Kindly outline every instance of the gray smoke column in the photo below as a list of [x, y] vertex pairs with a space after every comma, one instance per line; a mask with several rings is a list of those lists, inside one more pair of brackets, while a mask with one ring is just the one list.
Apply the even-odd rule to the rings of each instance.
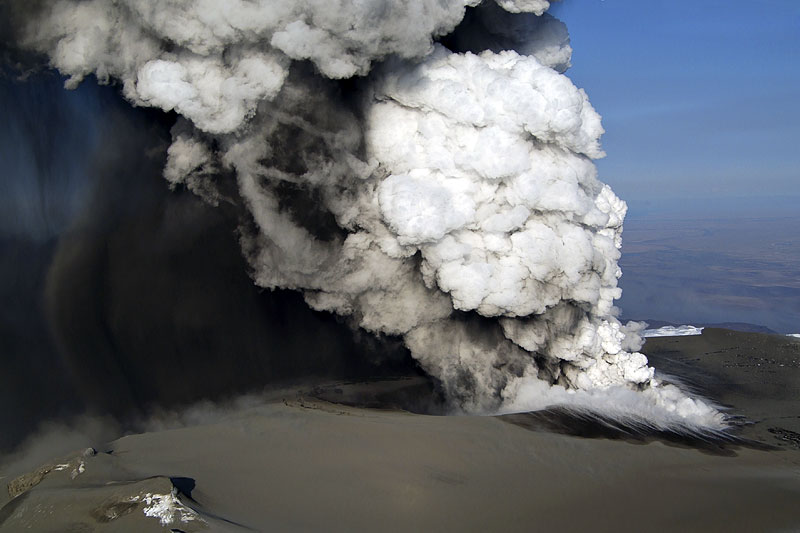
[[422, 367], [438, 380], [454, 405], [469, 412], [505, 412], [538, 409], [557, 404], [591, 409], [616, 418], [638, 417], [657, 427], [723, 428], [724, 417], [711, 406], [656, 378], [640, 348], [639, 325], [621, 326], [612, 302], [620, 296], [618, 260], [626, 205], [597, 177], [593, 159], [604, 156], [599, 141], [604, 129], [586, 94], [564, 75], [572, 51], [564, 24], [545, 13], [550, 4], [543, 0], [459, 0], [287, 1], [59, 0], [28, 26], [26, 45], [47, 55], [73, 88], [90, 73], [102, 82], [116, 80], [130, 103], [179, 113], [164, 175], [172, 186], [186, 186], [212, 204], [242, 201], [252, 217], [243, 227], [242, 248], [259, 287], [298, 289], [312, 308], [347, 316], [352, 325], [377, 334], [401, 336]]

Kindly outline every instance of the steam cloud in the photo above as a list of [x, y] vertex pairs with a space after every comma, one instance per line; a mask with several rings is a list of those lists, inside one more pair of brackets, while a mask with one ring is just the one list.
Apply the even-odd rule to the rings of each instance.
[[186, 186], [211, 204], [244, 202], [253, 220], [243, 224], [241, 246], [259, 287], [298, 289], [312, 308], [346, 316], [353, 326], [378, 334], [401, 336], [420, 366], [437, 379], [454, 405], [471, 412], [531, 410], [559, 403], [590, 408], [618, 417], [639, 416], [658, 426], [723, 427], [723, 416], [712, 407], [655, 378], [640, 348], [639, 324], [621, 325], [612, 302], [620, 296], [618, 259], [626, 206], [597, 176], [592, 160], [604, 156], [599, 140], [604, 130], [586, 95], [562, 73], [569, 67], [571, 51], [565, 25], [545, 13], [550, 3], [543, 0], [376, 0], [367, 2], [305, 1], [59, 0], [26, 28], [26, 46], [45, 54], [73, 88], [91, 73], [101, 82], [116, 80], [130, 103], [179, 113], [164, 175], [172, 186]]

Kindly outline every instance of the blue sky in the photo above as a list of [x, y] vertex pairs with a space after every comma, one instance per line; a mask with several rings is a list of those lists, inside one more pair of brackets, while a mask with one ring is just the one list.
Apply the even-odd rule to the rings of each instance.
[[567, 24], [575, 54], [569, 75], [578, 86], [585, 88], [595, 108], [603, 115], [606, 132], [602, 141], [609, 156], [598, 162], [600, 176], [635, 210], [637, 203], [672, 199], [750, 197], [768, 206], [774, 196], [800, 196], [800, 0], [704, 0], [690, 3], [662, 0], [565, 0], [554, 4], [550, 11]]
[[[800, 0], [702, 0], [691, 2], [668, 0], [565, 0], [553, 4], [550, 12], [566, 23], [574, 50], [572, 67], [567, 74], [589, 94], [590, 100], [603, 117], [606, 158], [597, 162], [601, 178], [629, 205], [621, 262], [623, 297], [618, 303], [626, 317], [668, 320], [679, 323], [739, 321], [766, 325], [778, 331], [796, 332], [800, 323], [794, 285], [784, 287], [785, 280], [797, 275], [800, 242], [790, 236], [800, 216]], [[739, 236], [762, 233], [761, 255]], [[696, 237], [684, 243], [676, 225], [684, 218]], [[663, 243], [660, 256], [655, 248], [636, 254], [638, 244]], [[794, 217], [774, 226], [767, 224], [770, 217]]]

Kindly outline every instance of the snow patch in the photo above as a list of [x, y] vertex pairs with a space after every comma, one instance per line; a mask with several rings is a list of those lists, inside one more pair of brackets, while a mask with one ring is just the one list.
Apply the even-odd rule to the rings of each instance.
[[78, 475], [82, 474], [85, 470], [85, 465], [84, 461], [81, 460], [77, 466], [77, 467], [73, 469], [70, 475], [70, 478], [74, 480]]
[[165, 526], [178, 521], [185, 523], [197, 520], [203, 521], [195, 511], [182, 504], [176, 495], [176, 491], [174, 490], [168, 494], [156, 494], [148, 493], [130, 498], [129, 501], [134, 502], [143, 502], [145, 505], [143, 511], [146, 516], [159, 519], [161, 525]]
[[664, 326], [660, 328], [652, 329], [645, 329], [641, 335], [646, 338], [653, 337], [680, 336], [684, 336], [701, 335], [704, 328], [702, 327], [697, 327], [690, 325], [682, 325], [680, 326]]

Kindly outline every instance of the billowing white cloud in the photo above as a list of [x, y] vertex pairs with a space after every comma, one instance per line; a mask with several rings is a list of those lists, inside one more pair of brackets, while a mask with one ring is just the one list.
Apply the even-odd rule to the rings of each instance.
[[[463, 27], [437, 45], [433, 39], [452, 32], [477, 0], [333, 1], [59, 0], [30, 30], [29, 45], [49, 54], [53, 65], [70, 78], [70, 87], [89, 74], [121, 81], [123, 94], [132, 102], [180, 113], [164, 174], [173, 187], [183, 184], [210, 202], [241, 201], [252, 218], [242, 229], [242, 248], [259, 286], [300, 290], [311, 307], [348, 317], [353, 325], [374, 333], [401, 336], [420, 365], [437, 379], [456, 407], [478, 412], [534, 409], [564, 403], [594, 408], [612, 416], [643, 416], [656, 425], [723, 426], [722, 416], [711, 407], [656, 379], [640, 349], [640, 325], [622, 326], [615, 317], [622, 227], [627, 205], [597, 178], [593, 159], [604, 156], [599, 141], [604, 129], [586, 94], [562, 73], [569, 66], [571, 50], [564, 25], [544, 13], [550, 3], [543, 0], [501, 0], [472, 9]], [[234, 175], [240, 199], [224, 198], [218, 180]], [[355, 78], [345, 86], [335, 80]]]

